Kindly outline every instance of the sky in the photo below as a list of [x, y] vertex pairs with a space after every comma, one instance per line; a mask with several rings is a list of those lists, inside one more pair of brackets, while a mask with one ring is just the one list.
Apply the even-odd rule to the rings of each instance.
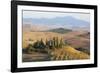
[[38, 29], [42, 29], [43, 27], [44, 30], [57, 28], [61, 28], [74, 29], [83, 29], [90, 30], [90, 14], [88, 13], [80, 13], [72, 12], [74, 13], [70, 12], [54, 12], [48, 11], [50, 12], [44, 11], [25, 11], [27, 10], [23, 11], [23, 24], [31, 24], [38, 28]]
[[48, 12], [34, 11], [23, 11], [23, 18], [54, 18], [58, 17], [71, 16], [75, 18], [89, 22], [90, 20], [90, 14], [88, 13], [78, 13], [64, 12]]

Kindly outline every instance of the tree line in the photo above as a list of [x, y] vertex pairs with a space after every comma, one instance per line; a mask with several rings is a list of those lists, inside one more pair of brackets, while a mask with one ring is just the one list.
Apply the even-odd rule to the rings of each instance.
[[44, 42], [42, 38], [40, 39], [42, 40], [38, 40], [32, 44], [29, 44], [27, 48], [25, 49], [30, 50], [34, 50], [32, 49], [38, 50], [51, 49], [57, 48], [55, 49], [59, 48], [63, 48], [63, 47], [65, 44], [62, 38], [60, 39], [57, 38], [59, 37], [53, 37], [53, 38], [48, 40], [47, 38]]

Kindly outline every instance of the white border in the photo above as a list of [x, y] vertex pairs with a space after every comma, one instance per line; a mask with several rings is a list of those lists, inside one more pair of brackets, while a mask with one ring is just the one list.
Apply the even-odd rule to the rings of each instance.
[[[17, 16], [18, 15], [17, 21], [19, 23], [16, 25], [18, 25], [17, 29], [18, 33], [16, 34], [18, 34], [17, 39], [18, 37], [18, 41], [17, 45], [18, 43], [17, 48], [18, 46], [17, 50], [18, 48], [17, 55], [18, 55], [17, 58], [18, 62], [17, 60], [18, 68], [33, 67], [49, 66], [66, 65], [74, 65], [78, 64], [76, 65], [81, 64], [93, 64], [94, 62], [94, 29], [93, 31], [94, 27], [94, 10], [90, 9], [82, 9], [68, 8], [63, 8], [51, 7], [47, 7], [33, 6], [27, 6], [19, 5], [18, 8]], [[77, 60], [63, 61], [52, 61], [38, 62], [30, 62], [22, 63], [22, 12], [23, 8], [25, 10], [37, 10], [52, 11], [59, 11], [70, 12], [68, 11], [73, 12], [79, 12], [90, 13], [90, 34], [91, 32], [90, 37], [90, 43], [91, 41], [90, 45], [90, 49], [91, 47], [90, 52], [90, 59], [88, 60]]]

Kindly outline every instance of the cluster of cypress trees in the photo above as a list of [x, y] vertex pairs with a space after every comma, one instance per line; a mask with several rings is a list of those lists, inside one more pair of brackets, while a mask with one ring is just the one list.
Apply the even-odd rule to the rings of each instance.
[[58, 39], [58, 37], [53, 37], [53, 39], [48, 41], [46, 39], [46, 46], [50, 48], [50, 49], [55, 48], [62, 48], [64, 45], [64, 43], [61, 37], [61, 39]]
[[28, 53], [32, 51], [43, 51], [41, 52], [46, 51], [43, 49], [55, 49], [56, 47], [56, 49], [60, 48], [64, 48], [63, 47], [65, 44], [63, 40], [61, 39], [63, 38], [59, 39], [57, 38], [59, 37], [53, 37], [53, 38], [49, 40], [47, 38], [44, 42], [43, 39], [39, 40], [38, 39], [35, 43], [31, 44], [28, 45], [25, 51], [22, 52], [27, 52]]
[[33, 47], [38, 49], [42, 49], [46, 48], [46, 47], [42, 39], [39, 41], [38, 39], [33, 45]]
[[64, 43], [61, 37], [61, 39], [58, 39], [58, 37], [54, 37], [50, 40], [45, 39], [47, 40], [45, 41], [44, 43], [42, 39], [39, 41], [38, 39], [33, 45], [33, 47], [37, 49], [43, 49], [47, 48], [51, 49], [56, 48], [62, 48], [64, 45]]

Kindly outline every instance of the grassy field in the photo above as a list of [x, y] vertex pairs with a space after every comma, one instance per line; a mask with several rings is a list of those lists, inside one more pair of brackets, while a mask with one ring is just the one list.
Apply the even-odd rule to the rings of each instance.
[[[58, 40], [62, 38], [66, 43], [67, 40], [67, 45], [65, 45], [61, 48], [55, 48], [51, 49], [45, 48], [42, 52], [40, 51], [34, 50], [34, 49], [31, 51], [27, 53], [25, 52], [23, 52], [23, 56], [22, 59], [23, 57], [23, 62], [29, 62], [42, 61], [46, 61], [61, 60], [76, 60], [89, 59], [90, 57], [91, 56], [87, 53], [87, 49], [89, 53], [89, 42], [90, 44], [89, 39], [89, 35], [87, 35], [87, 32], [83, 31], [73, 31], [66, 33], [62, 34], [53, 32], [34, 32], [26, 31], [24, 32], [23, 33], [23, 49], [25, 50], [29, 44], [34, 44], [37, 40], [41, 40], [41, 37], [43, 41], [45, 44], [46, 39], [50, 40], [54, 37], [58, 37]], [[85, 53], [84, 49], [79, 49], [80, 47], [82, 48], [86, 48], [86, 52]]]
[[[73, 32], [65, 33], [66, 34], [54, 33], [54, 32], [30, 32], [30, 31], [23, 32], [23, 48], [26, 48], [28, 46], [29, 43], [34, 43], [36, 40], [41, 40], [41, 37], [43, 39], [44, 42], [46, 39], [52, 39], [52, 38], [57, 36], [58, 38], [63, 38], [65, 40], [68, 41], [69, 44], [71, 44], [73, 47], [77, 48], [77, 47], [86, 47], [86, 48], [89, 48], [89, 44], [90, 44], [90, 39], [89, 39], [89, 35], [86, 35], [87, 37], [82, 37], [78, 35], [85, 35], [88, 32], [85, 32], [85, 31], [72, 31]], [[87, 38], [88, 37], [88, 38]]]
[[37, 52], [34, 51], [27, 54], [28, 53], [23, 53], [23, 62], [31, 62], [35, 61], [33, 62], [40, 61], [48, 61], [61, 60], [77, 60], [88, 59], [91, 57], [89, 55], [83, 52], [77, 50], [70, 46], [65, 46], [62, 48], [57, 48], [56, 50], [56, 48], [52, 50], [47, 50], [47, 53]]

